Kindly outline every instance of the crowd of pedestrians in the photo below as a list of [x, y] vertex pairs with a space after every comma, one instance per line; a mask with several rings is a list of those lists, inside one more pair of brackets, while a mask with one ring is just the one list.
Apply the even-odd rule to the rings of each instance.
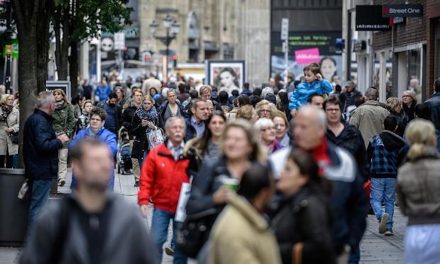
[[[366, 220], [369, 209], [377, 219], [378, 234], [393, 236], [393, 216], [396, 203], [409, 219], [405, 246], [406, 263], [436, 263], [429, 261], [438, 260], [438, 238], [440, 213], [435, 205], [440, 202], [440, 198], [435, 191], [439, 183], [436, 168], [440, 131], [440, 79], [434, 82], [435, 96], [419, 105], [412, 90], [404, 91], [402, 99], [391, 97], [385, 102], [378, 102], [378, 90], [370, 86], [363, 96], [352, 81], [346, 82], [340, 91], [322, 77], [319, 64], [314, 63], [304, 68], [304, 82], [250, 88], [248, 84], [227, 91], [180, 77], [175, 81], [164, 83], [152, 77], [130, 85], [100, 83], [94, 90], [85, 82], [72, 106], [62, 90], [39, 93], [37, 109], [24, 126], [23, 147], [27, 178], [31, 178], [30, 238], [22, 257], [23, 263], [35, 263], [29, 259], [50, 260], [77, 257], [79, 263], [161, 263], [164, 253], [173, 256], [174, 263], [187, 263], [189, 258], [196, 258], [202, 263], [357, 263], [361, 260], [360, 243], [366, 228]], [[133, 185], [139, 188], [138, 203], [142, 217], [152, 219], [149, 231], [151, 242], [139, 215], [133, 214], [112, 194], [116, 162], [125, 174], [133, 174]], [[48, 197], [52, 178], [57, 178], [59, 187], [65, 183], [69, 155], [72, 169], [72, 196], [58, 206], [51, 207], [36, 220]], [[13, 97], [7, 95], [2, 101], [0, 125], [7, 122], [4, 131], [18, 132], [18, 113], [14, 114]], [[8, 154], [3, 156], [0, 131], [0, 163], [12, 164], [7, 158], [17, 153], [6, 137]], [[49, 244], [64, 240], [58, 254], [48, 250]], [[122, 160], [118, 149], [127, 145], [131, 158]], [[124, 249], [111, 248], [111, 238], [125, 242]], [[65, 214], [71, 216], [69, 223], [77, 220], [79, 224], [66, 229]], [[47, 244], [37, 244], [46, 234], [50, 234]], [[171, 242], [167, 243], [169, 226], [173, 228]], [[85, 241], [87, 255], [77, 246]], [[145, 252], [138, 248], [140, 241], [145, 241]], [[69, 230], [66, 235], [59, 236], [60, 230]], [[134, 254], [118, 253], [122, 249]]]

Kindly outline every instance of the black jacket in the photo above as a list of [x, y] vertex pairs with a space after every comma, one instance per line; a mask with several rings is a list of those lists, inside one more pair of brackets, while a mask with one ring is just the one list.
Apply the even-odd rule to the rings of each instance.
[[129, 132], [130, 138], [133, 138], [132, 131], [133, 127], [132, 126], [135, 113], [138, 108], [131, 102], [130, 102], [129, 106], [125, 109], [124, 110], [122, 114], [122, 126]]
[[185, 142], [187, 142], [192, 139], [196, 137], [197, 135], [196, 129], [192, 126], [191, 121], [191, 116], [190, 116], [186, 118], [185, 117], [186, 131], [185, 138]]
[[356, 100], [362, 97], [362, 93], [355, 89], [354, 88], [352, 92], [345, 92], [340, 94], [339, 98], [343, 106], [343, 112], [345, 112], [348, 106], [355, 105]]
[[328, 141], [347, 150], [355, 159], [359, 168], [359, 170], [364, 178], [368, 178], [368, 165], [367, 161], [365, 145], [360, 131], [355, 127], [348, 124], [344, 124], [344, 128], [339, 136], [335, 136], [333, 132], [329, 129], [327, 129], [326, 138], [327, 136]]
[[300, 242], [304, 245], [301, 258], [303, 264], [312, 263], [335, 263], [331, 235], [331, 214], [327, 196], [320, 188], [307, 185], [299, 190], [295, 195], [285, 198], [281, 203], [271, 224], [277, 239], [283, 264], [292, 263], [293, 245]]
[[409, 123], [409, 119], [405, 112], [406, 111], [401, 110], [401, 112], [399, 113], [392, 111], [390, 111], [390, 115], [396, 117], [398, 122], [398, 126], [396, 131], [395, 133], [400, 136], [403, 137], [407, 124]]
[[26, 120], [23, 132], [23, 156], [24, 160], [26, 177], [35, 180], [50, 180], [57, 177], [58, 171], [58, 150], [62, 148], [63, 144], [58, 139], [52, 127], [52, 117], [40, 110], [35, 109], [34, 113]]
[[[159, 127], [164, 128], [166, 120], [165, 118], [165, 114], [168, 107], [168, 101], [166, 101], [159, 107], [158, 111], [159, 115]], [[184, 110], [181, 104], [177, 102], [178, 110], [180, 112], [180, 116], [185, 117], [186, 117], [185, 111]]]
[[440, 93], [435, 93], [430, 99], [425, 102], [425, 103], [429, 108], [431, 112], [431, 120], [434, 124], [437, 129], [440, 129]]

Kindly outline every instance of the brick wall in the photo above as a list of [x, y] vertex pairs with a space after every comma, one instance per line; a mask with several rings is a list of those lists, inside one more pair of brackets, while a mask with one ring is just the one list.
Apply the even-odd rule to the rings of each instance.
[[440, 76], [436, 76], [435, 71], [435, 67], [440, 67], [440, 65], [435, 66], [435, 27], [436, 21], [440, 16], [440, 0], [426, 0], [426, 5], [425, 10], [427, 18], [426, 28], [427, 36], [427, 73], [427, 92], [428, 98], [433, 92], [433, 83], [435, 79], [440, 78]]

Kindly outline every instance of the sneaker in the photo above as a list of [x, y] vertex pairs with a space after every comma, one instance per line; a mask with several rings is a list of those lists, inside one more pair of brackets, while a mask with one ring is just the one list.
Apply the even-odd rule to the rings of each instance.
[[139, 181], [135, 181], [134, 187], [139, 187]]
[[165, 247], [165, 253], [170, 256], [174, 256], [174, 250], [170, 247]]
[[387, 230], [386, 225], [388, 219], [388, 215], [387, 213], [383, 213], [383, 214], [380, 220], [379, 227], [379, 232], [380, 234], [384, 234]]
[[63, 187], [65, 184], [65, 180], [63, 179], [59, 179], [58, 181], [58, 185], [59, 187]]
[[394, 234], [392, 230], [393, 229], [387, 229], [385, 233], [383, 234], [386, 236], [393, 236]]

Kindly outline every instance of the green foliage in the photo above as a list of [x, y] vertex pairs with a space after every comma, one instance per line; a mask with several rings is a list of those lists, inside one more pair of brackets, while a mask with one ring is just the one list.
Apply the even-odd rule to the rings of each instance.
[[131, 25], [130, 14], [133, 9], [126, 6], [126, 0], [55, 0], [55, 9], [54, 22], [58, 22], [62, 24], [65, 19], [68, 19], [70, 23], [70, 41], [80, 41], [89, 37], [96, 37], [101, 32], [110, 32], [112, 33], [120, 31], [127, 25]]

